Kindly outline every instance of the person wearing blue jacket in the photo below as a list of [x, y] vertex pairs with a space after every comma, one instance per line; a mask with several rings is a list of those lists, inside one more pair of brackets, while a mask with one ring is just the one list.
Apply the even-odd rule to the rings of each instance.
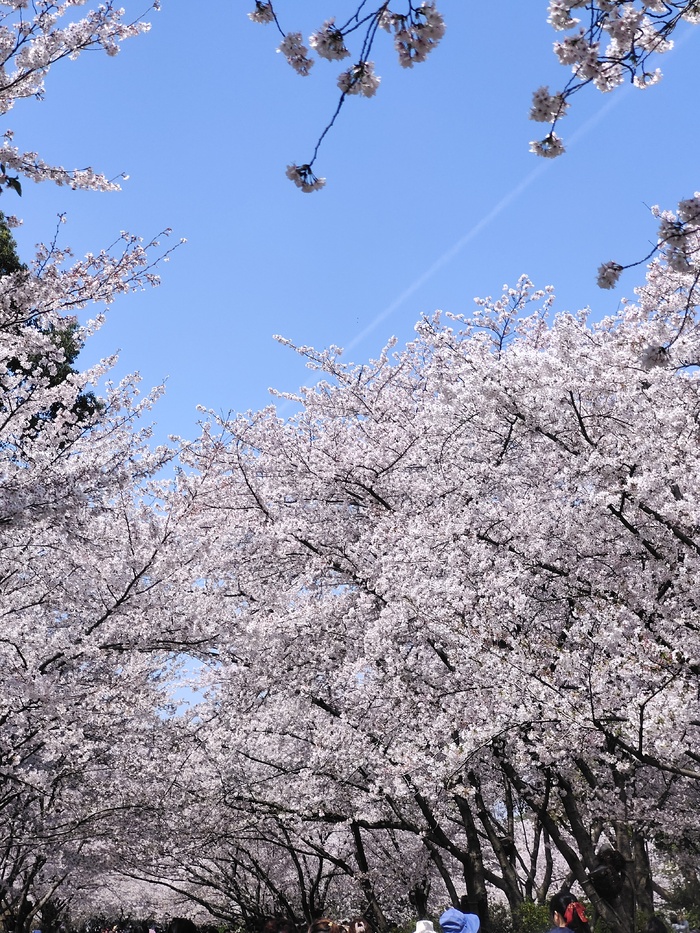
[[480, 926], [480, 921], [478, 915], [471, 913], [465, 913], [455, 908], [449, 908], [439, 917], [439, 923], [443, 933], [478, 933]]

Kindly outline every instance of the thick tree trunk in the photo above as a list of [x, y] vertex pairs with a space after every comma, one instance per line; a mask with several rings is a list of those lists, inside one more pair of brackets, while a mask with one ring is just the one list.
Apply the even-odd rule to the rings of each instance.
[[480, 917], [482, 933], [490, 933], [489, 907], [481, 845], [471, 810], [465, 798], [457, 797], [457, 803], [465, 831], [468, 845], [464, 867], [464, 879], [467, 892], [467, 901], [470, 911], [475, 913]]
[[505, 893], [511, 913], [516, 915], [523, 901], [523, 894], [515, 864], [515, 849], [513, 837], [514, 830], [512, 816], [512, 794], [510, 790], [510, 783], [505, 779], [506, 787], [505, 794], [510, 835], [505, 837], [500, 833], [482, 796], [480, 783], [477, 776], [474, 772], [469, 772], [468, 779], [471, 785], [475, 790], [475, 798], [478, 817], [483, 826], [491, 846], [501, 868], [502, 882], [501, 890]]
[[355, 856], [360, 873], [360, 885], [367, 900], [369, 910], [373, 918], [376, 929], [382, 933], [388, 929], [389, 924], [376, 897], [369, 875], [369, 869], [360, 828], [356, 823], [352, 823], [351, 829], [355, 847]]
[[653, 885], [647, 848], [645, 842], [638, 834], [626, 827], [617, 827], [616, 846], [625, 859], [625, 873], [622, 897], [625, 913], [629, 916], [633, 929], [645, 926], [648, 919], [653, 913]]
[[557, 776], [558, 796], [567, 818], [569, 830], [576, 844], [575, 849], [564, 834], [560, 819], [554, 818], [550, 807], [543, 807], [540, 799], [519, 776], [504, 756], [501, 765], [515, 787], [538, 815], [551, 840], [570, 868], [573, 878], [581, 887], [590, 901], [596, 914], [602, 918], [609, 929], [615, 933], [634, 933], [634, 911], [630, 914], [619, 898], [615, 901], [609, 901], [599, 895], [592, 883], [589, 873], [597, 866], [597, 859], [590, 831], [584, 824], [571, 785], [561, 775]]

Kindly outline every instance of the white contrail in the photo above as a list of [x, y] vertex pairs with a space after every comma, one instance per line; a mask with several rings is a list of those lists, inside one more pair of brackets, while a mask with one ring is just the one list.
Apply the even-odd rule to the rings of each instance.
[[[440, 269], [450, 262], [471, 241], [544, 172], [551, 168], [552, 162], [544, 158], [540, 158], [536, 167], [507, 194], [468, 231], [437, 259], [415, 280], [386, 307], [348, 343], [343, 347], [346, 351], [352, 349], [374, 330]], [[568, 149], [584, 136], [614, 108], [631, 89], [632, 85], [627, 85], [624, 89], [618, 90], [610, 100], [582, 125], [567, 141]]]
[[[467, 232], [385, 308], [345, 346], [345, 350], [351, 350], [388, 317], [440, 269], [447, 264], [538, 177], [551, 166], [551, 161], [542, 157], [538, 165]], [[608, 102], [591, 117], [568, 139], [567, 148], [569, 148], [582, 138], [613, 109], [619, 104], [632, 88], [632, 84], [627, 84], [624, 88], [615, 90]], [[689, 28], [675, 43], [676, 50], [686, 44], [691, 37], [697, 35], [695, 30]]]

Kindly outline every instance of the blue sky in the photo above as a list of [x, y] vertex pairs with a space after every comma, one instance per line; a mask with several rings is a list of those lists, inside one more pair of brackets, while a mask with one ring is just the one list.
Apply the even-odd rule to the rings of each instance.
[[[36, 241], [52, 237], [58, 212], [68, 214], [61, 236], [79, 253], [107, 246], [122, 228], [149, 237], [166, 226], [188, 241], [162, 270], [162, 287], [115, 302], [104, 328], [85, 348], [85, 363], [120, 350], [117, 376], [139, 370], [145, 389], [167, 379], [167, 392], [153, 413], [159, 440], [171, 433], [195, 436], [198, 403], [222, 412], [258, 409], [270, 402], [269, 386], [290, 392], [314, 379], [298, 356], [272, 339], [278, 333], [300, 344], [347, 347], [344, 359], [362, 362], [377, 355], [391, 335], [410, 341], [416, 319], [435, 310], [469, 312], [473, 297], [494, 294], [526, 272], [538, 286], [555, 285], [558, 311], [591, 306], [597, 317], [613, 311], [643, 278], [642, 270], [627, 271], [615, 292], [598, 290], [595, 271], [605, 259], [627, 263], [645, 255], [656, 229], [648, 205], [672, 207], [699, 188], [700, 123], [695, 112], [700, 93], [700, 29], [687, 28], [677, 36], [677, 49], [658, 59], [666, 77], [645, 92], [626, 88], [605, 96], [590, 88], [576, 97], [561, 128], [568, 154], [550, 163], [529, 153], [527, 144], [544, 130], [527, 119], [532, 91], [544, 83], [557, 91], [569, 77], [550, 51], [556, 35], [546, 23], [546, 0], [503, 0], [491, 4], [438, 0], [447, 24], [446, 38], [425, 63], [405, 72], [397, 65], [389, 37], [380, 34], [373, 55], [383, 83], [374, 99], [349, 99], [320, 153], [317, 172], [328, 177], [325, 191], [302, 195], [283, 174], [288, 162], [306, 162], [338, 99], [334, 79], [344, 64], [318, 61], [308, 78], [298, 77], [275, 50], [279, 39], [272, 26], [253, 25], [246, 17], [253, 0], [165, 0], [149, 35], [127, 42], [116, 59], [95, 52], [58, 65], [48, 76], [45, 101], [21, 101], [6, 118], [18, 146], [70, 168], [90, 165], [110, 176], [125, 172], [131, 177], [118, 194], [87, 193], [26, 183], [22, 199], [4, 192], [2, 208], [25, 219], [16, 236], [25, 259]], [[340, 21], [354, 6], [346, 0], [277, 0], [282, 26], [307, 36], [334, 12]]]

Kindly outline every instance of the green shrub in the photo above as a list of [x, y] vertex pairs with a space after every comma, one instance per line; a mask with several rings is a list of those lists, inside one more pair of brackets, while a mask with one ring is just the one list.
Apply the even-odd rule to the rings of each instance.
[[544, 933], [550, 929], [552, 925], [547, 905], [537, 904], [532, 901], [524, 901], [520, 906], [513, 920], [513, 927], [514, 933]]

